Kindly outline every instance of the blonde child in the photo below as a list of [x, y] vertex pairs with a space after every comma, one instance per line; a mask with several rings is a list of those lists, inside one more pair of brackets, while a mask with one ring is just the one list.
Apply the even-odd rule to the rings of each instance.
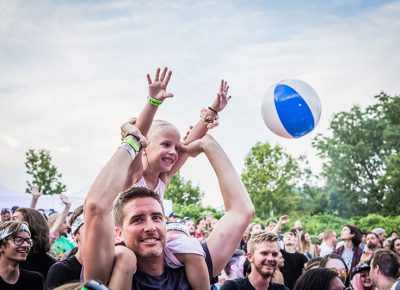
[[[149, 94], [148, 101], [137, 119], [132, 119], [121, 126], [121, 133], [123, 140], [129, 135], [135, 136], [134, 124], [150, 142], [146, 148], [140, 151], [138, 156], [134, 159], [130, 167], [126, 182], [126, 189], [135, 186], [145, 187], [153, 190], [163, 198], [165, 190], [172, 177], [183, 165], [189, 156], [179, 150], [181, 142], [178, 130], [171, 124], [165, 121], [153, 121], [156, 111], [165, 99], [173, 97], [173, 94], [166, 91], [172, 72], [165, 68], [162, 72], [158, 68], [153, 81], [148, 74]], [[167, 243], [165, 251], [165, 261], [168, 266], [174, 268], [185, 266], [185, 270], [189, 283], [193, 289], [210, 289], [208, 270], [204, 258], [204, 253], [200, 244], [194, 239], [183, 233], [181, 229], [167, 227]], [[209, 129], [218, 125], [218, 112], [222, 111], [230, 99], [227, 95], [229, 87], [226, 81], [222, 80], [217, 96], [212, 105], [201, 111], [201, 119], [191, 130], [185, 138], [183, 144], [186, 145], [204, 136]]]

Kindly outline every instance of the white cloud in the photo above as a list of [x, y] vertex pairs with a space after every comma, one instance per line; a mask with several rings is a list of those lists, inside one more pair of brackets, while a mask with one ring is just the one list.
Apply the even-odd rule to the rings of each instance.
[[[9, 161], [0, 168], [0, 183], [21, 190], [24, 183], [24, 171], [12, 161], [22, 163], [25, 149], [43, 147], [51, 149], [54, 159], [72, 193], [88, 187], [119, 142], [119, 125], [131, 116], [138, 114], [144, 104], [147, 92], [145, 74], [153, 71], [156, 66], [168, 65], [175, 71], [169, 88], [176, 95], [160, 108], [156, 118], [165, 118], [175, 124], [182, 132], [197, 120], [200, 108], [208, 105], [213, 99], [221, 77], [227, 78], [231, 86], [232, 102], [221, 115], [221, 125], [212, 132], [223, 145], [238, 171], [242, 169], [244, 157], [258, 140], [281, 144], [292, 154], [307, 153], [315, 169], [320, 169], [320, 162], [311, 146], [311, 139], [318, 133], [326, 133], [332, 113], [350, 109], [355, 103], [365, 106], [374, 102], [373, 96], [382, 90], [391, 94], [397, 94], [400, 65], [398, 54], [400, 21], [398, 15], [400, 2], [390, 2], [364, 8], [362, 1], [307, 2], [288, 5], [280, 2], [203, 1], [191, 3], [158, 1], [136, 2], [126, 1], [86, 2], [49, 2], [3, 1], [0, 10], [0, 79], [0, 105], [2, 116], [0, 131], [9, 136], [19, 136], [23, 142], [16, 151], [9, 145], [0, 152]], [[311, 134], [299, 140], [285, 140], [272, 134], [263, 123], [260, 111], [261, 98], [273, 83], [286, 78], [300, 78], [311, 84], [320, 95], [323, 108], [320, 124]], [[208, 193], [206, 203], [220, 204], [216, 179], [204, 157], [187, 162], [183, 170], [184, 176], [200, 186]], [[0, 140], [8, 144], [18, 144], [0, 135]]]
[[4, 133], [0, 132], [0, 141], [13, 149], [17, 148], [21, 143], [18, 139], [12, 137]]

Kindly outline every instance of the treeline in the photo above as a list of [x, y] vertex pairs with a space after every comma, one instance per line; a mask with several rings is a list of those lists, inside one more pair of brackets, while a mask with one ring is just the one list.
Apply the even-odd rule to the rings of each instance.
[[[330, 122], [328, 135], [318, 135], [311, 144], [317, 151], [323, 165], [321, 175], [313, 174], [304, 155], [296, 158], [287, 153], [281, 146], [272, 146], [267, 142], [260, 142], [253, 146], [245, 159], [242, 179], [256, 208], [256, 218], [262, 221], [285, 214], [301, 218], [310, 232], [316, 233], [334, 221], [331, 228], [337, 230], [345, 224], [352, 222], [367, 230], [374, 225], [385, 225], [387, 230], [392, 229], [392, 220], [398, 222], [393, 224], [393, 230], [400, 224], [398, 219], [400, 199], [400, 157], [399, 153], [400, 135], [400, 97], [381, 93], [375, 97], [376, 103], [363, 109], [356, 105], [348, 112], [342, 112], [335, 114]], [[178, 176], [168, 188], [166, 197], [172, 199], [176, 210], [190, 214], [186, 207], [194, 203], [192, 216], [198, 215], [201, 208], [201, 198], [204, 194], [200, 189]], [[185, 193], [190, 202], [184, 198]]]

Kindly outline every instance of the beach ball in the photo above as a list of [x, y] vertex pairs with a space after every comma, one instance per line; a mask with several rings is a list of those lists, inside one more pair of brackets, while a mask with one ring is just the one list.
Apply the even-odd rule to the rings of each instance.
[[290, 138], [300, 138], [313, 130], [318, 123], [321, 113], [321, 105], [320, 100], [316, 92], [310, 85], [303, 81], [294, 79], [287, 79], [273, 85], [264, 97], [262, 103], [262, 115], [265, 123], [270, 130], [281, 137]]

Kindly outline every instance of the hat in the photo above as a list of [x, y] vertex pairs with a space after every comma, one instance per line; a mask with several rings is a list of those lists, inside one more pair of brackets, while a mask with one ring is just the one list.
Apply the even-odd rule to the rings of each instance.
[[13, 206], [11, 209], [12, 212], [15, 212], [18, 208], [19, 210], [19, 206]]
[[9, 214], [10, 210], [7, 208], [2, 208], [1, 210], [1, 214], [7, 213], [8, 212]]
[[351, 274], [351, 278], [352, 278], [358, 273], [365, 271], [369, 271], [370, 269], [370, 265], [366, 264], [360, 264], [356, 266], [352, 269]]
[[182, 221], [186, 221], [190, 220], [190, 218], [186, 216], [182, 218]]
[[382, 228], [374, 228], [372, 231], [372, 232], [378, 234], [376, 235], [380, 235], [387, 232]]
[[169, 216], [170, 217], [175, 217], [176, 218], [180, 216], [174, 211], [170, 213]]

